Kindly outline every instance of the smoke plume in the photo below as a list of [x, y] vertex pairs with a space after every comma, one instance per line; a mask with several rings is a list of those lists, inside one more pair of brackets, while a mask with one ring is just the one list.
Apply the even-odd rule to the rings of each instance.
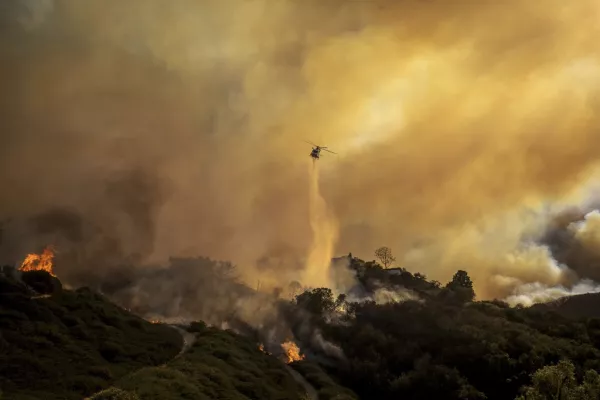
[[[544, 210], [549, 205], [586, 203], [586, 184], [598, 174], [600, 95], [600, 6], [597, 0], [528, 2], [513, 0], [498, 2], [374, 0], [370, 2], [341, 1], [241, 0], [219, 1], [13, 0], [0, 5], [0, 141], [0, 221], [4, 221], [0, 258], [11, 263], [53, 238], [64, 260], [57, 264], [57, 275], [77, 281], [113, 278], [129, 265], [168, 264], [168, 257], [204, 256], [233, 262], [246, 283], [267, 282], [274, 287], [304, 278], [314, 285], [327, 281], [316, 271], [330, 254], [349, 253], [370, 260], [374, 249], [387, 242], [405, 267], [444, 282], [460, 267], [472, 274], [478, 298], [507, 297], [523, 284], [570, 285], [583, 277], [597, 278], [595, 265], [584, 266], [573, 252], [556, 253], [554, 244], [542, 241], [550, 217]], [[330, 147], [340, 155], [319, 160], [319, 173], [306, 173], [309, 149], [302, 139]], [[567, 239], [588, 250], [597, 237], [579, 230]], [[325, 209], [330, 218], [318, 218]]]

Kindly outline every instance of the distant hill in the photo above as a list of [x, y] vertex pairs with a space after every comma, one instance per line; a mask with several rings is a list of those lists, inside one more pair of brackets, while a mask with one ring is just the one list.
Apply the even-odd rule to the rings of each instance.
[[530, 307], [532, 309], [542, 311], [553, 311], [558, 313], [565, 317], [572, 318], [600, 318], [600, 293], [590, 293], [586, 294], [582, 294], [564, 297], [550, 302], [537, 304]]

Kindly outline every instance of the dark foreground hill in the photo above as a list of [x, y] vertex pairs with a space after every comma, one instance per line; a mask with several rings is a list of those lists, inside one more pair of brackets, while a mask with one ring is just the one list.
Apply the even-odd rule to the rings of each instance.
[[[195, 322], [186, 328], [191, 334], [168, 325], [151, 323], [117, 306], [104, 297], [86, 288], [73, 291], [63, 290], [59, 280], [42, 271], [31, 271], [15, 277], [0, 274], [0, 399], [25, 400], [80, 399], [87, 397], [97, 400], [239, 399], [296, 400], [306, 399], [307, 383], [300, 383], [292, 376], [293, 371], [280, 360], [260, 350], [256, 342], [233, 332], [210, 327], [201, 322]], [[304, 363], [298, 366], [307, 376], [323, 400], [357, 400], [352, 392], [338, 386], [319, 367]], [[182, 335], [189, 339], [185, 346]]]
[[34, 292], [19, 280], [0, 275], [0, 385], [4, 398], [18, 400], [51, 399], [79, 399], [108, 386], [117, 379], [132, 371], [147, 365], [158, 365], [167, 361], [178, 353], [182, 345], [182, 336], [170, 327], [150, 323], [107, 301], [103, 296], [85, 289], [73, 291], [62, 290], [59, 283], [40, 270], [34, 273], [25, 273], [24, 278], [33, 278], [40, 283], [37, 288], [45, 288], [54, 293], [43, 295]]

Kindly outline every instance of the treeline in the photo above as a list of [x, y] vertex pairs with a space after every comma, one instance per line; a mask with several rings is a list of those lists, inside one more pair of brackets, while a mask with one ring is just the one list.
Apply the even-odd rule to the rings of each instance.
[[[457, 271], [451, 281], [443, 285], [420, 274], [413, 274], [401, 268], [387, 269], [374, 262], [366, 262], [350, 256], [348, 260], [351, 268], [355, 271], [363, 292], [363, 299], [349, 301], [350, 296], [340, 295], [335, 297], [329, 288], [315, 288], [297, 295], [292, 304], [309, 315], [310, 325], [321, 332], [326, 340], [340, 347], [345, 356], [345, 360], [328, 360], [322, 364], [330, 375], [365, 399], [461, 399], [465, 400], [548, 399], [597, 399], [600, 392], [600, 319], [568, 319], [556, 313], [518, 307], [514, 308], [501, 301], [476, 301], [472, 282], [466, 271]], [[379, 304], [369, 296], [382, 288], [399, 292], [405, 290], [417, 295], [407, 300]], [[310, 343], [302, 343], [309, 349]]]

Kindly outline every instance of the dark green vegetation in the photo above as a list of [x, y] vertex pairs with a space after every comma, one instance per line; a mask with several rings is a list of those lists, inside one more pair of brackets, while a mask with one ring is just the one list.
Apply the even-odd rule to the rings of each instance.
[[[595, 399], [600, 383], [594, 371], [600, 371], [600, 319], [592, 318], [569, 319], [555, 312], [541, 311], [534, 308], [513, 308], [500, 301], [476, 301], [472, 283], [465, 271], [458, 271], [451, 282], [443, 286], [424, 277], [401, 269], [385, 270], [375, 263], [352, 259], [351, 266], [357, 273], [363, 293], [370, 296], [383, 288], [399, 293], [409, 291], [419, 299], [378, 305], [373, 301], [350, 302], [334, 297], [329, 289], [321, 288], [306, 292], [297, 297], [297, 305], [309, 313], [312, 326], [323, 333], [324, 338], [342, 349], [347, 360], [324, 363], [323, 368], [341, 384], [354, 390], [361, 398], [392, 399], [513, 399], [525, 392], [525, 399], [548, 399], [560, 397], [543, 397], [551, 382], [562, 385], [558, 367], [566, 377], [563, 399]], [[300, 346], [306, 350], [310, 345], [303, 341]], [[572, 362], [552, 367], [562, 360]], [[571, 371], [564, 365], [572, 365]]]
[[163, 367], [151, 367], [142, 369], [120, 380], [115, 386], [130, 394], [134, 393], [144, 400], [209, 399], [245, 400], [249, 399], [280, 400], [300, 400], [305, 392], [286, 370], [282, 362], [260, 351], [254, 342], [230, 331], [225, 331], [211, 327], [198, 328], [197, 323], [195, 328], [197, 339], [188, 352]]
[[[9, 276], [0, 275], [0, 389], [5, 399], [18, 400], [80, 399], [110, 385], [117, 379], [132, 371], [147, 365], [159, 365], [169, 360], [178, 353], [182, 345], [181, 335], [170, 327], [150, 323], [111, 303], [102, 296], [85, 288], [74, 291], [62, 290], [59, 281], [45, 272], [31, 271], [23, 274], [23, 281], [40, 291], [36, 293], [22, 282]], [[52, 293], [49, 297], [41, 297], [39, 293]]]
[[553, 311], [570, 318], [600, 317], [600, 293], [589, 293], [566, 297], [547, 303], [534, 305], [532, 308], [542, 311]]
[[85, 288], [74, 291], [63, 290], [58, 280], [45, 272], [32, 271], [22, 274], [22, 280], [0, 275], [0, 392], [3, 399], [26, 400], [79, 399], [92, 395], [94, 400], [209, 399], [246, 399], [301, 400], [305, 394], [304, 388], [294, 380], [281, 361], [260, 351], [256, 342], [232, 332], [210, 327], [201, 322], [194, 322], [188, 328], [198, 339], [181, 357], [176, 357], [183, 345], [181, 334], [171, 327], [150, 323], [109, 302], [106, 298]]
[[[329, 288], [316, 288], [299, 293], [297, 281], [287, 289], [298, 294], [293, 301], [278, 298], [283, 289], [266, 296], [241, 287], [229, 272], [210, 281], [213, 288], [209, 305], [226, 305], [220, 317], [246, 336], [214, 328], [197, 321], [186, 329], [198, 338], [187, 352], [173, 359], [182, 346], [180, 333], [170, 327], [150, 324], [118, 307], [86, 288], [75, 291], [63, 290], [59, 281], [39, 272], [25, 274], [22, 281], [0, 277], [0, 387], [6, 399], [75, 399], [94, 392], [94, 400], [189, 399], [302, 399], [305, 391], [279, 360], [260, 351], [256, 343], [270, 341], [273, 351], [289, 333], [293, 335], [308, 359], [290, 364], [315, 388], [322, 400], [386, 399], [537, 400], [549, 399], [578, 400], [599, 399], [600, 387], [600, 322], [591, 306], [588, 313], [576, 302], [593, 302], [596, 296], [579, 297], [532, 308], [511, 307], [500, 301], [478, 301], [468, 272], [460, 271], [445, 285], [399, 268], [385, 269], [376, 263], [349, 257], [337, 261], [345, 267], [349, 262], [358, 282], [347, 294], [335, 296]], [[245, 301], [270, 301], [274, 315], [258, 330], [236, 319], [234, 304]], [[174, 266], [171, 282], [185, 281], [190, 297], [180, 304], [200, 309], [206, 304], [195, 295], [198, 291], [193, 278], [194, 259]], [[242, 289], [223, 292], [222, 287]], [[227, 293], [223, 303], [219, 293]], [[569, 310], [579, 308], [578, 314]]]
[[542, 368], [534, 373], [532, 377], [532, 385], [523, 388], [523, 393], [517, 400], [534, 400], [551, 399], [574, 400], [600, 399], [600, 376], [595, 370], [588, 370], [579, 384], [575, 375], [575, 368], [572, 362], [566, 360], [562, 360], [554, 365]]
[[317, 364], [305, 360], [294, 362], [290, 365], [302, 375], [317, 391], [320, 400], [357, 400], [358, 396], [353, 391], [341, 386], [337, 383], [320, 368]]

